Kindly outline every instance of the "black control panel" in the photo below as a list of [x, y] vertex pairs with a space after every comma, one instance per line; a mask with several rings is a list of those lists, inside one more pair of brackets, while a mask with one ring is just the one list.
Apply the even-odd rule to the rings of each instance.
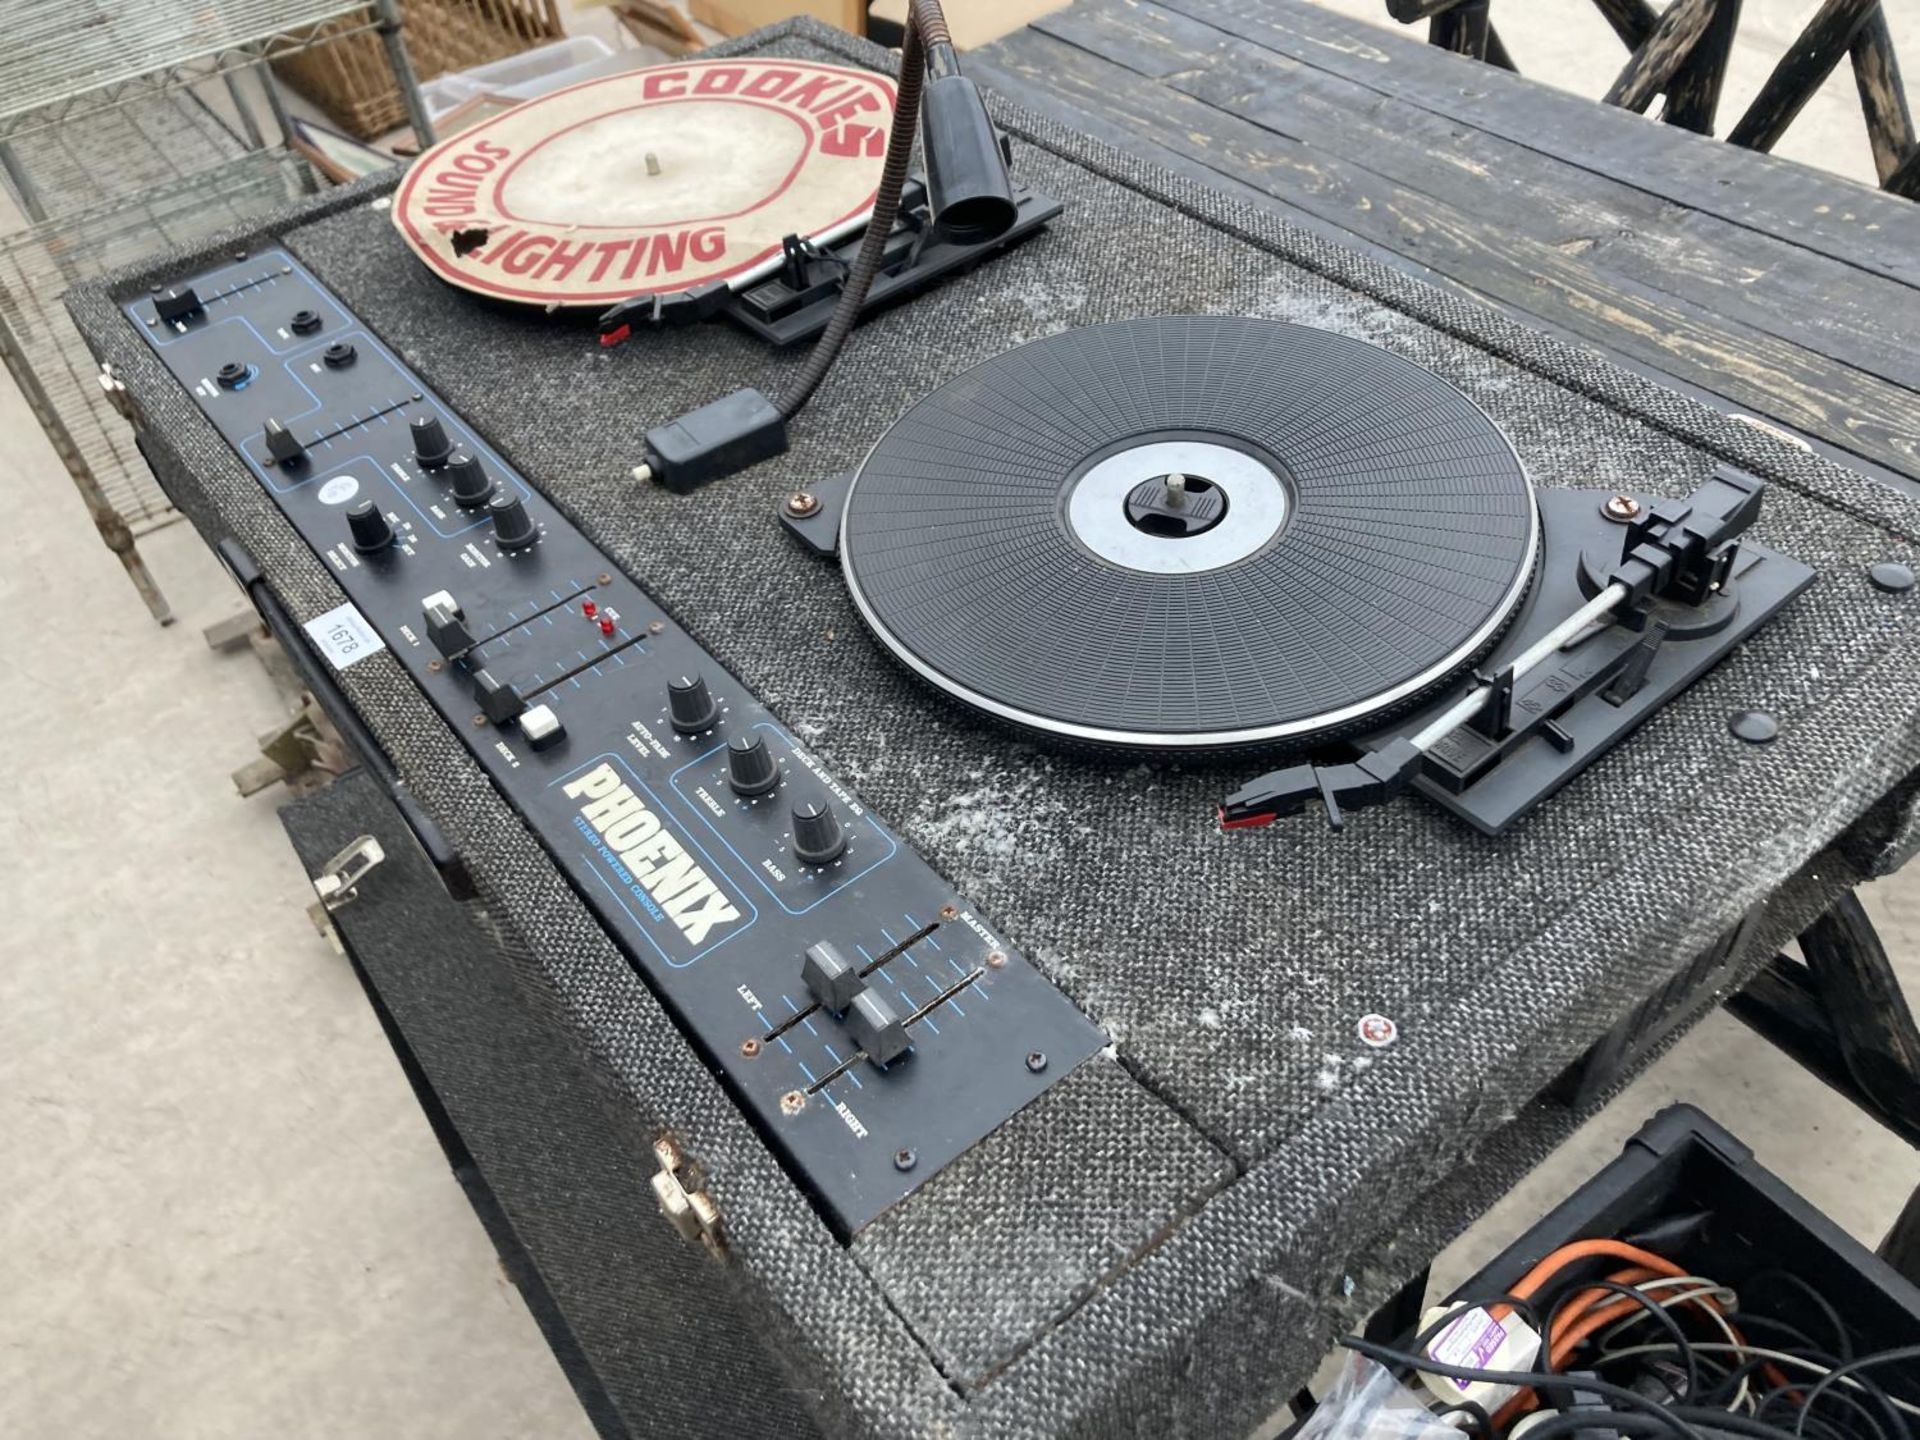
[[1102, 1047], [1105, 1036], [754, 698], [288, 254], [269, 250], [179, 281], [124, 307], [130, 319], [335, 575], [351, 602], [306, 625], [313, 647], [338, 670], [389, 649], [522, 815], [837, 1231], [853, 1233]]

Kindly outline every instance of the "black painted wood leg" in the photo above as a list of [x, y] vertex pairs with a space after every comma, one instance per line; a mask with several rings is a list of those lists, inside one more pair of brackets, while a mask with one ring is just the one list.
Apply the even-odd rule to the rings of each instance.
[[1920, 1187], [1916, 1189], [1878, 1249], [1879, 1256], [1910, 1281], [1920, 1285]]
[[1879, 10], [1880, 0], [1827, 0], [1774, 70], [1751, 105], [1728, 136], [1729, 143], [1769, 151], [1839, 62], [1846, 57], [1857, 35]]
[[1604, 103], [1644, 113], [1655, 96], [1668, 88], [1712, 23], [1722, 0], [1676, 0], [1660, 18], [1647, 38], [1637, 49], [1603, 98]]
[[1667, 86], [1668, 101], [1662, 119], [1667, 123], [1705, 135], [1712, 135], [1725, 75], [1742, 9], [1742, 0], [1720, 0], [1710, 22]]
[[1800, 937], [1804, 965], [1778, 955], [1726, 1008], [1825, 1082], [1841, 1092], [1909, 1143], [1920, 1147], [1920, 1031], [1879, 938], [1857, 896], [1848, 893]]
[[1466, 0], [1433, 17], [1430, 24], [1429, 42], [1437, 47], [1483, 61], [1488, 59], [1492, 34], [1489, 16], [1489, 0]]
[[1650, 36], [1658, 23], [1659, 15], [1647, 0], [1594, 0], [1594, 4], [1629, 50], [1637, 50]]

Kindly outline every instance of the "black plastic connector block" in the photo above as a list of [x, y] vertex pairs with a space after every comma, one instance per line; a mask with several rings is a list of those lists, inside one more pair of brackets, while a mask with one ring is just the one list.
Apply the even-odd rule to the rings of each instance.
[[789, 448], [785, 419], [771, 401], [757, 389], [748, 386], [646, 432], [646, 462], [655, 480], [672, 490], [683, 494], [784, 452]]
[[721, 312], [733, 298], [733, 291], [726, 281], [714, 280], [677, 293], [641, 295], [618, 303], [598, 316], [597, 327], [603, 346], [610, 346], [628, 339], [637, 323], [649, 323], [677, 327], [703, 322]]
[[1223, 828], [1240, 828], [1266, 824], [1281, 816], [1300, 813], [1316, 799], [1322, 803], [1330, 829], [1342, 829], [1345, 810], [1383, 803], [1406, 789], [1420, 772], [1426, 756], [1404, 736], [1352, 762], [1328, 766], [1305, 764], [1270, 772], [1228, 796], [1219, 811]]
[[1738, 549], [1734, 541], [1760, 517], [1766, 482], [1724, 464], [1716, 469], [1712, 477], [1684, 499], [1658, 502], [1630, 524], [1623, 544], [1621, 562], [1606, 578], [1607, 584], [1620, 583], [1628, 590], [1627, 604], [1637, 606], [1652, 597], [1698, 607], [1725, 582]]

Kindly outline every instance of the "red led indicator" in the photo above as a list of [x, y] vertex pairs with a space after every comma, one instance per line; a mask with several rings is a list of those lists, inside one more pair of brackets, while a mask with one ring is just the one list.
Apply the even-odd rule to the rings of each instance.
[[599, 622], [599, 627], [603, 635], [608, 636], [612, 636], [615, 631], [615, 622], [610, 618], [602, 618]]
[[597, 612], [597, 607], [594, 601], [590, 600], [586, 600], [582, 602], [581, 609], [582, 614], [588, 618], [593, 618]]

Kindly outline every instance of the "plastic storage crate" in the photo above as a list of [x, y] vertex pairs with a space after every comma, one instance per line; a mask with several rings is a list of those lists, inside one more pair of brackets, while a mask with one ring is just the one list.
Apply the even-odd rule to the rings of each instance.
[[523, 101], [569, 85], [585, 67], [592, 66], [615, 53], [603, 40], [592, 36], [571, 36], [550, 44], [464, 71], [445, 74], [420, 86], [423, 99], [434, 121], [463, 103], [481, 94], [503, 95]]
[[[1758, 1271], [1787, 1269], [1835, 1302], [1858, 1355], [1920, 1342], [1920, 1290], [1756, 1161], [1748, 1147], [1697, 1108], [1682, 1104], [1660, 1112], [1629, 1140], [1618, 1157], [1454, 1292], [1450, 1299], [1507, 1293], [1534, 1264], [1555, 1250], [1576, 1240], [1659, 1234], [1655, 1248], [1676, 1262], [1742, 1292], [1742, 1307], [1815, 1333], [1827, 1324], [1803, 1297], [1785, 1285], [1765, 1285], [1746, 1295], [1745, 1285]], [[1920, 1404], [1920, 1366], [1894, 1366], [1875, 1372], [1875, 1382], [1902, 1398]]]

